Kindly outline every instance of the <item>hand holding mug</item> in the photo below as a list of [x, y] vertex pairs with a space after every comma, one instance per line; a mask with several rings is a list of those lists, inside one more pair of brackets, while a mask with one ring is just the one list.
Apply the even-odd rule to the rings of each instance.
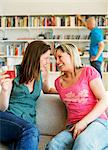
[[5, 74], [8, 74], [10, 79], [14, 79], [15, 77], [15, 70], [7, 70]]
[[15, 71], [14, 67], [12, 68], [13, 67], [4, 66], [0, 68], [0, 84], [1, 86], [3, 91], [7, 91], [12, 85], [12, 81], [15, 77]]
[[0, 85], [2, 89], [2, 91], [7, 91], [12, 85], [12, 78], [11, 80], [8, 74], [6, 74], [6, 72], [3, 73], [0, 73]]
[[16, 78], [15, 77], [15, 67], [13, 66], [3, 66], [2, 68], [2, 72], [5, 72], [3, 73], [10, 75], [8, 77], [12, 79]]

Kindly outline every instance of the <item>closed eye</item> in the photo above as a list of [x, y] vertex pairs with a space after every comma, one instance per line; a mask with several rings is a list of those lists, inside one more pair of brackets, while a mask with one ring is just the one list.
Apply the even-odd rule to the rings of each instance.
[[57, 60], [56, 56], [55, 59], [56, 60]]

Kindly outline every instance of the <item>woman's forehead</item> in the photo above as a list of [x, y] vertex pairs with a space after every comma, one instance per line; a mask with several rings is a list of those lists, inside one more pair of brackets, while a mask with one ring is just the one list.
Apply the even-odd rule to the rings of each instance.
[[49, 50], [42, 55], [46, 56], [50, 54], [50, 50]]
[[63, 52], [61, 49], [57, 49], [55, 52], [55, 54], [62, 54]]

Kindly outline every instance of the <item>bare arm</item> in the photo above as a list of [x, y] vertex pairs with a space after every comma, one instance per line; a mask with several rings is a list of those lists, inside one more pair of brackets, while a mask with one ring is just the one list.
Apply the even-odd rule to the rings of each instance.
[[95, 56], [91, 57], [91, 61], [96, 61], [103, 51], [104, 49], [104, 42], [102, 41], [97, 45], [99, 46], [97, 55], [94, 57]]
[[[41, 63], [41, 67], [39, 68], [41, 68], [42, 78], [42, 88], [43, 92], [49, 94], [49, 93], [56, 94], [57, 92], [55, 88], [55, 87], [50, 88], [48, 82], [49, 75], [48, 68], [46, 63], [44, 64], [45, 63]], [[47, 63], [50, 63], [49, 58]]]
[[49, 93], [53, 94], [57, 94], [57, 92], [55, 88], [56, 87], [49, 87], [48, 82], [48, 80], [49, 74], [47, 70], [44, 70], [42, 73], [43, 86], [42, 87], [43, 92], [49, 94]]
[[88, 124], [94, 120], [98, 117], [104, 112], [105, 112], [105, 111], [108, 106], [108, 97], [106, 93], [101, 79], [99, 78], [97, 78], [93, 80], [90, 82], [90, 87], [91, 89], [98, 101], [94, 108], [93, 109], [87, 116], [82, 119], [85, 120], [87, 124]]
[[12, 79], [6, 78], [9, 76], [7, 75], [0, 75], [0, 84], [1, 88], [0, 95], [0, 110], [3, 111], [4, 111], [8, 108], [10, 95], [12, 87]]
[[43, 92], [49, 94], [49, 93], [52, 94], [57, 94], [57, 92], [55, 88], [53, 87], [49, 87], [48, 84], [48, 80], [44, 80], [43, 83], [43, 89], [42, 87]]

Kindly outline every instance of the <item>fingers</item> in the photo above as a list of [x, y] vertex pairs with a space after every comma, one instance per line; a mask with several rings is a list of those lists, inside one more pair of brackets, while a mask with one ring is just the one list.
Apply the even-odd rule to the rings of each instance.
[[74, 130], [73, 134], [73, 138], [76, 139], [78, 133], [77, 130]]
[[81, 132], [82, 131], [78, 130], [75, 129], [73, 133], [73, 138], [76, 139], [77, 137]]
[[8, 89], [11, 85], [11, 81], [12, 83], [11, 79], [10, 79], [8, 74], [2, 73], [0, 76], [0, 84], [2, 88], [3, 91], [9, 90]]
[[74, 126], [68, 131], [73, 133], [73, 138], [76, 139], [77, 137], [81, 132], [80, 130], [77, 130]]
[[68, 131], [71, 132], [72, 132], [73, 138], [76, 139], [78, 132], [75, 128], [75, 126], [74, 126]]
[[3, 85], [1, 84], [6, 83], [10, 81], [10, 78], [4, 78], [0, 79], [0, 84]]
[[12, 79], [8, 78], [1, 80], [0, 83], [2, 90], [3, 91], [5, 91], [10, 90], [8, 89], [12, 87]]
[[6, 73], [6, 72], [4, 72], [0, 74], [0, 79], [3, 79], [11, 77], [7, 74]]
[[73, 131], [75, 127], [73, 126], [70, 130], [69, 128], [69, 132]]
[[2, 80], [10, 77], [8, 73], [7, 75], [5, 71], [4, 73], [0, 74], [0, 80]]
[[78, 131], [79, 130], [75, 129], [74, 125], [69, 131], [70, 132], [72, 132], [73, 138], [76, 139], [78, 132]]

